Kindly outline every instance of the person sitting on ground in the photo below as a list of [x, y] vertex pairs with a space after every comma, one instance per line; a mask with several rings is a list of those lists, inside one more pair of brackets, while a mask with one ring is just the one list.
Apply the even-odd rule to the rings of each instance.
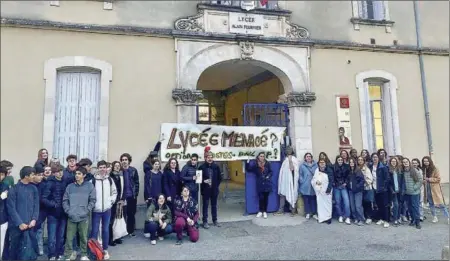
[[148, 223], [146, 223], [147, 228], [146, 229], [150, 234], [151, 245], [156, 245], [156, 239], [158, 234], [159, 240], [163, 240], [165, 235], [172, 233], [172, 225], [171, 227], [172, 219], [172, 214], [170, 209], [166, 203], [166, 200], [164, 194], [160, 194], [155, 201], [152, 202], [147, 211], [147, 219]]
[[197, 242], [199, 238], [199, 232], [195, 225], [199, 217], [198, 206], [197, 202], [190, 196], [190, 191], [188, 187], [184, 186], [182, 190], [181, 195], [175, 202], [175, 223], [174, 230], [177, 235], [177, 240], [176, 244], [181, 245], [182, 243], [183, 231], [186, 230], [191, 242]]

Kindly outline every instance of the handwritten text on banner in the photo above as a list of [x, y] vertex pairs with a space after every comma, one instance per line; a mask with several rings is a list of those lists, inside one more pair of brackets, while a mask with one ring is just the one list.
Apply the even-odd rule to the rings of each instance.
[[189, 160], [191, 155], [195, 153], [199, 155], [200, 160], [203, 159], [205, 147], [210, 147], [216, 161], [228, 161], [254, 159], [259, 152], [265, 152], [267, 160], [272, 161], [280, 161], [280, 143], [282, 140], [285, 127], [224, 126], [216, 125], [182, 124], [176, 123], [163, 123], [161, 126], [161, 159], [166, 162], [169, 158], [173, 157], [179, 160]]

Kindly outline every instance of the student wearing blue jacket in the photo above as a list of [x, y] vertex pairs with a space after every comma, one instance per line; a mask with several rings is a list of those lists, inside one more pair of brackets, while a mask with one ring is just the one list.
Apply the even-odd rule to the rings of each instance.
[[352, 214], [357, 225], [362, 226], [365, 221], [363, 205], [362, 204], [365, 179], [364, 175], [357, 165], [357, 160], [354, 158], [349, 158], [349, 166], [350, 170], [347, 181], [347, 186], [349, 194], [350, 204]]
[[373, 183], [375, 192], [375, 198], [376, 204], [378, 208], [377, 215], [378, 220], [377, 225], [382, 225], [386, 228], [390, 227], [389, 226], [390, 212], [389, 191], [390, 177], [388, 168], [382, 163], [379, 160], [378, 154], [374, 153], [371, 155], [372, 163], [369, 167], [376, 182]]
[[[38, 189], [32, 183], [36, 172], [34, 168], [30, 166], [25, 166], [20, 171], [20, 181], [9, 191], [7, 203], [8, 219], [9, 241], [9, 260], [19, 260], [26, 256], [27, 257], [33, 257], [34, 261], [37, 257], [37, 244], [35, 234], [33, 230], [37, 223], [39, 215], [39, 196]], [[23, 240], [24, 236], [29, 237], [33, 243], [25, 246]]]
[[398, 226], [401, 222], [401, 218], [406, 216], [406, 209], [404, 206], [405, 184], [405, 181], [403, 173], [401, 169], [401, 164], [400, 160], [396, 157], [390, 157], [388, 164], [390, 178], [389, 191], [391, 197], [391, 201], [393, 205], [393, 214], [394, 226]]
[[306, 217], [306, 219], [310, 219], [312, 217], [317, 220], [318, 219], [317, 214], [317, 205], [315, 192], [312, 185], [311, 186], [311, 181], [317, 168], [317, 163], [313, 159], [313, 155], [309, 152], [304, 154], [304, 162], [300, 165], [299, 176], [299, 183], [298, 190], [300, 196], [301, 194], [304, 202], [304, 210]]

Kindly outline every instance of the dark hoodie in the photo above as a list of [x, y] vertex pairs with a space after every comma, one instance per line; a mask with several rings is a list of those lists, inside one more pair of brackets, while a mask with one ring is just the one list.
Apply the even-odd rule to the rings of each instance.
[[48, 214], [54, 217], [58, 218], [65, 217], [65, 214], [62, 206], [62, 202], [64, 193], [67, 186], [66, 181], [62, 179], [60, 180], [53, 176], [48, 179], [49, 186], [48, 184], [47, 188], [42, 195], [42, 202], [48, 210]]
[[192, 178], [196, 175], [197, 167], [198, 166], [193, 166], [191, 161], [188, 161], [186, 165], [182, 168], [181, 174], [181, 178], [185, 186], [187, 186], [192, 194], [196, 192], [198, 192], [198, 187], [195, 180]]

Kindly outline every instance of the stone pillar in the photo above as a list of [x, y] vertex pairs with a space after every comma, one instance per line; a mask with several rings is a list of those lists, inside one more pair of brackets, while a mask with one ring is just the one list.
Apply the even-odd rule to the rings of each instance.
[[198, 101], [203, 98], [202, 92], [198, 90], [187, 89], [183, 88], [176, 88], [172, 90], [172, 98], [175, 100], [177, 108], [177, 123], [186, 123], [197, 124], [197, 109]]
[[282, 95], [279, 100], [279, 102], [288, 104], [289, 110], [289, 133], [292, 142], [292, 146], [296, 152], [297, 158], [302, 159], [303, 155], [307, 152], [312, 152], [312, 142], [311, 107], [312, 104], [316, 99], [315, 93], [311, 92], [290, 92], [290, 93]]
[[[292, 146], [296, 153], [298, 159], [303, 160], [303, 155], [307, 152], [312, 152], [312, 138], [311, 115], [311, 104], [316, 98], [315, 94], [311, 92], [290, 92], [290, 93], [280, 96], [279, 102], [288, 104], [289, 110], [289, 134], [292, 142]], [[300, 194], [297, 203], [297, 213], [302, 216], [304, 215], [304, 206], [303, 199]]]

